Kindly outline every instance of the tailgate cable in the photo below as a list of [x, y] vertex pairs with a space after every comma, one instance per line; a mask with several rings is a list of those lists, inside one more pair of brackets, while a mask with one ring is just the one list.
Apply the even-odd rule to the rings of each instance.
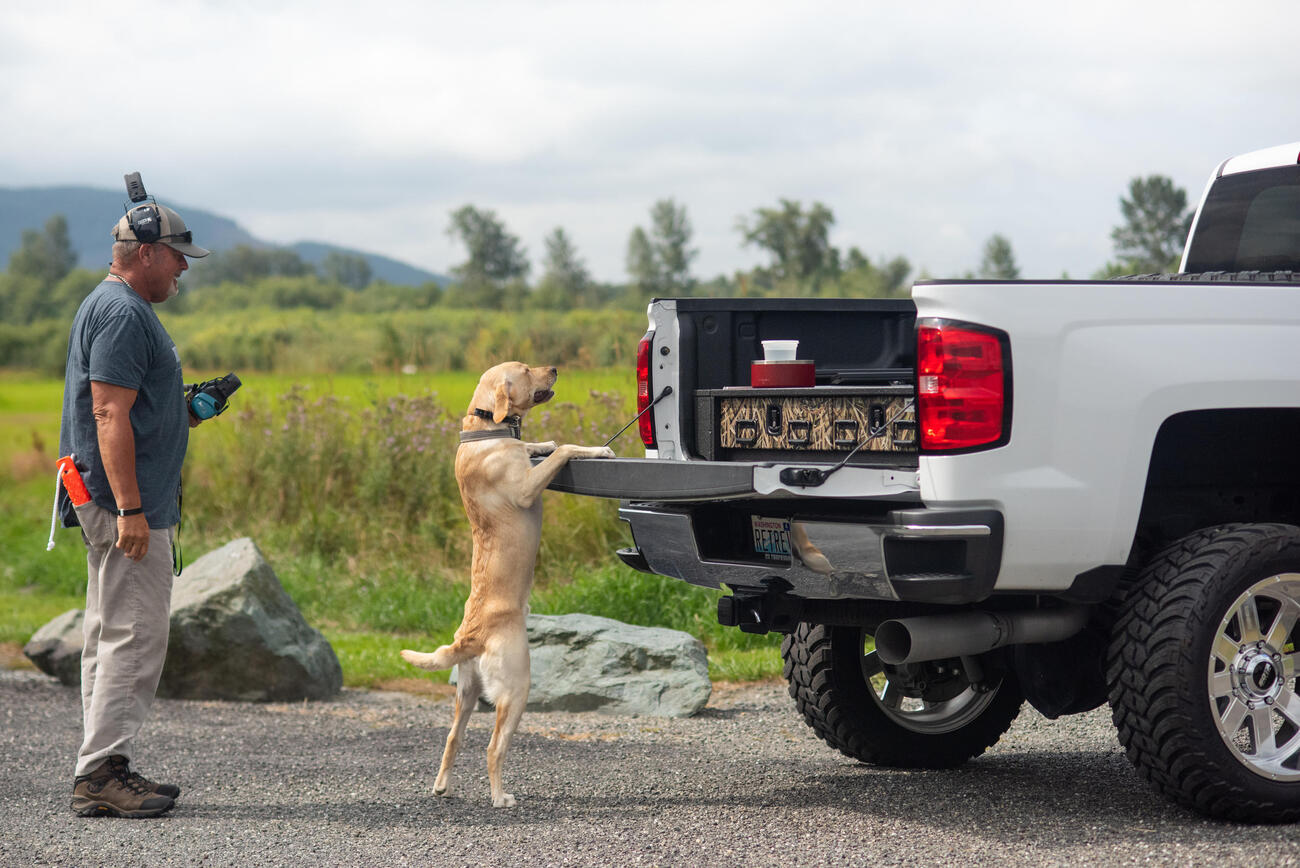
[[639, 412], [624, 426], [603, 445], [607, 447], [647, 412], [651, 409], [661, 400], [668, 395], [672, 394], [673, 390], [671, 386], [665, 386], [658, 396], [643, 409]]
[[783, 484], [805, 487], [814, 487], [822, 484], [834, 473], [843, 468], [856, 453], [871, 440], [883, 435], [892, 423], [898, 419], [901, 415], [914, 407], [914, 399], [909, 399], [878, 427], [867, 431], [866, 436], [857, 442], [849, 453], [837, 465], [825, 470], [813, 467], [790, 467], [782, 470], [779, 477]]

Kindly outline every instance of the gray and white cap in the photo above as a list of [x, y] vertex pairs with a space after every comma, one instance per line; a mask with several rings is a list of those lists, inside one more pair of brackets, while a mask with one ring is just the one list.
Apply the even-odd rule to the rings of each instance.
[[[174, 210], [162, 205], [151, 204], [139, 206], [132, 210], [155, 209], [160, 226], [158, 241], [192, 258], [200, 258], [209, 255], [210, 251], [192, 243], [192, 234], [179, 214]], [[132, 229], [129, 215], [124, 215], [118, 222], [112, 231], [113, 239], [120, 241], [139, 240]], [[148, 215], [137, 215], [137, 223], [143, 217], [148, 220]]]

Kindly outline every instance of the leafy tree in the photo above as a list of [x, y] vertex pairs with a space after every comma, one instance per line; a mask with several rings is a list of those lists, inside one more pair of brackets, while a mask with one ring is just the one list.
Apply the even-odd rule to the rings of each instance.
[[656, 202], [651, 211], [653, 248], [662, 277], [671, 293], [688, 292], [695, 282], [690, 274], [691, 263], [699, 251], [690, 247], [693, 230], [684, 205], [679, 207], [672, 198]]
[[71, 245], [67, 221], [63, 215], [54, 215], [47, 220], [42, 230], [29, 229], [22, 232], [20, 245], [10, 255], [7, 273], [0, 274], [0, 319], [12, 325], [26, 325], [42, 319], [70, 319], [83, 298], [99, 283], [103, 274], [75, 268], [77, 256]]
[[822, 290], [824, 294], [834, 296], [876, 298], [906, 298], [910, 289], [908, 278], [913, 267], [905, 258], [898, 256], [885, 262], [880, 266], [876, 266], [856, 247], [851, 247], [845, 258], [845, 267], [841, 274]]
[[530, 269], [530, 264], [518, 238], [509, 233], [493, 211], [476, 209], [471, 205], [466, 205], [451, 214], [451, 222], [446, 234], [466, 245], [469, 256], [467, 261], [453, 268], [453, 272], [467, 282], [485, 281], [502, 284], [513, 279], [525, 279]]
[[427, 282], [417, 287], [391, 284], [381, 280], [369, 283], [364, 292], [351, 293], [344, 299], [344, 307], [348, 310], [360, 313], [377, 313], [404, 310], [422, 310], [435, 306], [442, 299], [443, 289], [435, 282]]
[[40, 278], [12, 273], [0, 273], [0, 320], [15, 326], [21, 326], [48, 319], [69, 322], [82, 301], [103, 279], [103, 271], [95, 272], [85, 269], [74, 269], [52, 286], [44, 284]]
[[313, 275], [291, 277], [277, 276], [259, 281], [257, 294], [268, 306], [279, 309], [306, 308], [320, 310], [328, 310], [341, 306], [346, 292], [340, 284], [325, 281]]
[[1143, 178], [1135, 177], [1130, 181], [1128, 198], [1121, 197], [1120, 204], [1124, 225], [1115, 227], [1111, 234], [1117, 256], [1129, 270], [1137, 272], [1155, 272], [1175, 269], [1189, 230], [1192, 214], [1188, 208], [1186, 192], [1175, 186], [1169, 178], [1158, 174]]
[[737, 230], [742, 234], [744, 245], [754, 245], [768, 252], [772, 258], [771, 274], [779, 282], [806, 283], [816, 287], [823, 279], [836, 277], [841, 270], [838, 251], [829, 243], [829, 232], [835, 221], [834, 213], [822, 203], [815, 202], [806, 213], [801, 203], [782, 198], [779, 208], [758, 208], [750, 221], [738, 217]]
[[870, 268], [871, 264], [867, 256], [856, 246], [852, 246], [845, 258], [844, 267], [845, 272], [850, 272]]
[[336, 251], [329, 251], [321, 265], [322, 276], [327, 280], [342, 286], [357, 290], [364, 289], [372, 282], [372, 270], [368, 261], [364, 256]]
[[594, 286], [584, 261], [578, 255], [576, 249], [563, 228], [557, 226], [545, 240], [544, 274], [532, 298], [532, 304], [537, 307], [560, 310], [569, 309], [580, 306], [595, 306]]
[[649, 232], [641, 227], [635, 227], [629, 238], [626, 260], [626, 267], [634, 288], [643, 294], [654, 295], [689, 294], [696, 283], [690, 272], [692, 262], [698, 254], [698, 250], [691, 247], [693, 229], [685, 208], [670, 198], [658, 201], [651, 207], [651, 226]]
[[653, 247], [648, 234], [643, 227], [638, 226], [633, 229], [629, 238], [626, 256], [626, 269], [633, 287], [644, 295], [664, 295], [664, 282], [661, 277], [655, 259]]
[[1020, 271], [1015, 259], [1011, 244], [1008, 239], [999, 234], [993, 234], [985, 245], [983, 257], [980, 267], [978, 276], [985, 279], [1008, 280], [1020, 279]]
[[231, 283], [249, 285], [266, 277], [300, 277], [314, 274], [314, 270], [297, 252], [286, 248], [239, 245], [227, 250], [215, 252], [203, 259], [193, 263], [185, 278], [186, 285], [190, 287], [208, 286], [220, 283]]
[[1120, 262], [1110, 261], [1100, 268], [1091, 273], [1090, 279], [1095, 280], [1108, 280], [1130, 275], [1136, 272], [1145, 271], [1145, 269], [1138, 269], [1129, 264]]
[[71, 245], [66, 217], [55, 214], [47, 220], [42, 231], [31, 229], [23, 230], [20, 246], [11, 253], [8, 265], [9, 274], [19, 277], [32, 278], [48, 289], [56, 285], [75, 268], [77, 256]]

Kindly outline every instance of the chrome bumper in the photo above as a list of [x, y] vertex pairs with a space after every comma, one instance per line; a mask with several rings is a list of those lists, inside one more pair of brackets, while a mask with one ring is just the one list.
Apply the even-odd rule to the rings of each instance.
[[701, 554], [698, 531], [691, 510], [636, 504], [620, 507], [619, 516], [629, 523], [639, 555], [650, 571], [704, 587], [761, 592], [774, 591], [809, 599], [900, 600], [941, 603], [965, 603], [983, 599], [991, 593], [1000, 561], [1002, 534], [1001, 515], [991, 510], [945, 510], [903, 509], [892, 512], [880, 523], [796, 520], [791, 522], [791, 562], [710, 559]]

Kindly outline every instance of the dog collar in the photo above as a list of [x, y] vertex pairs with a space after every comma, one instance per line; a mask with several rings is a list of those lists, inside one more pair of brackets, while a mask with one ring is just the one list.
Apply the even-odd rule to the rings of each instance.
[[[469, 442], [478, 440], [510, 437], [514, 439], [521, 439], [521, 418], [518, 414], [504, 417], [503, 423], [507, 425], [508, 429], [495, 429], [484, 431], [461, 431], [460, 442]], [[483, 409], [475, 408], [470, 412], [475, 416], [490, 421], [495, 421], [491, 412]]]
[[502, 439], [506, 438], [517, 439], [521, 439], [520, 430], [513, 427], [508, 429], [499, 429], [476, 431], [464, 431], [460, 432], [460, 442], [463, 443], [491, 439]]
[[[495, 422], [493, 412], [476, 408], [471, 411], [474, 416]], [[519, 428], [521, 423], [521, 418], [518, 414], [505, 417], [503, 421], [513, 428]]]

